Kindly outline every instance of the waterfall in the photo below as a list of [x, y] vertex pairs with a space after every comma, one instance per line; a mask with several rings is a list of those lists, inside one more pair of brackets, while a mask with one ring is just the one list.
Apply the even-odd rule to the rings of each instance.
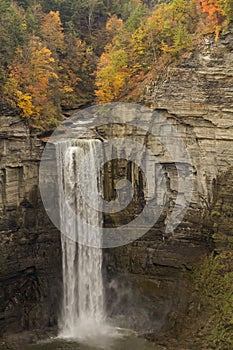
[[101, 180], [96, 168], [96, 160], [100, 155], [100, 140], [91, 140], [65, 141], [56, 143], [56, 149], [58, 176], [60, 215], [61, 238], [62, 248], [63, 288], [63, 298], [62, 313], [60, 323], [60, 337], [84, 339], [94, 333], [98, 334], [98, 330], [103, 325], [105, 320], [103, 282], [102, 277], [102, 251], [101, 247], [102, 231], [102, 218], [99, 198], [101, 191]]

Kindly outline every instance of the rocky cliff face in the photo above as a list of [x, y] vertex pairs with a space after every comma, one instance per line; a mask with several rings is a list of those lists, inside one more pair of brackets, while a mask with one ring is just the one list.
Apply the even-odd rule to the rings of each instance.
[[233, 81], [233, 42], [232, 44], [233, 35], [231, 31], [220, 40], [215, 43], [208, 38], [205, 41], [190, 57], [182, 62], [179, 67], [169, 69], [166, 73], [166, 80], [159, 82], [153, 82], [146, 89], [143, 101], [154, 108], [160, 110], [165, 110], [168, 116], [176, 121], [179, 128], [184, 130], [185, 134], [190, 133], [194, 144], [189, 146], [190, 152], [192, 156], [192, 160], [197, 170], [197, 180], [199, 193], [210, 201], [213, 193], [212, 189], [213, 179], [216, 179], [219, 174], [225, 172], [233, 163], [232, 141], [233, 135], [232, 129], [233, 125], [232, 121], [233, 109], [232, 97], [233, 91], [232, 85]]
[[[141, 298], [147, 305], [147, 316], [152, 320], [157, 320], [157, 329], [155, 323], [151, 329], [155, 330], [176, 329], [182, 321], [182, 316], [189, 311], [189, 296], [190, 292], [189, 273], [198, 260], [210, 250], [216, 242], [232, 242], [232, 185], [233, 163], [233, 35], [231, 31], [215, 43], [207, 37], [203, 44], [188, 58], [183, 61], [178, 67], [168, 69], [163, 76], [162, 80], [152, 82], [145, 90], [142, 102], [166, 117], [169, 122], [176, 126], [186, 145], [191, 157], [194, 177], [194, 189], [191, 204], [188, 212], [181, 224], [175, 231], [173, 236], [168, 239], [162, 240], [166, 222], [171, 206], [167, 206], [167, 210], [154, 227], [141, 239], [129, 245], [111, 250], [106, 253], [106, 264], [109, 274], [122, 285], [122, 278], [127, 280], [126, 285], [131, 284], [132, 294], [128, 299], [126, 304], [121, 303], [123, 310], [127, 303], [132, 305], [136, 289], [141, 291]], [[172, 163], [166, 161], [166, 154], [163, 163], [169, 180], [167, 189], [173, 199], [177, 192], [177, 185], [176, 176]], [[119, 303], [113, 312], [120, 312]], [[109, 304], [114, 303], [114, 296]]]
[[[190, 274], [197, 261], [214, 247], [214, 238], [224, 235], [224, 239], [230, 241], [232, 233], [232, 216], [233, 130], [232, 105], [233, 87], [233, 54], [232, 49], [233, 36], [230, 32], [216, 43], [209, 39], [177, 67], [170, 69], [164, 74], [165, 80], [152, 82], [146, 89], [141, 101], [163, 116], [179, 131], [191, 157], [189, 163], [177, 162], [184, 180], [191, 172], [194, 178], [194, 188], [190, 205], [185, 217], [171, 235], [167, 235], [166, 226], [172, 214], [178, 191], [178, 179], [176, 165], [164, 147], [150, 135], [139, 128], [148, 117], [145, 112], [142, 119], [135, 119], [135, 113], [128, 113], [124, 124], [116, 118], [114, 126], [108, 125], [103, 126], [107, 121], [104, 116], [102, 126], [95, 127], [95, 132], [81, 137], [96, 137], [105, 142], [112, 137], [128, 138], [140, 142], [156, 156], [163, 169], [165, 185], [168, 194], [163, 203], [164, 209], [157, 222], [144, 236], [132, 243], [118, 248], [105, 249], [105, 261], [106, 293], [109, 312], [121, 320], [121, 316], [125, 315], [122, 325], [127, 326], [131, 325], [140, 330], [158, 332], [171, 328], [175, 331], [182, 322], [183, 317], [189, 310], [189, 296], [191, 289]], [[0, 321], [9, 331], [55, 324], [58, 307], [59, 292], [61, 276], [59, 234], [49, 221], [41, 203], [38, 188], [38, 165], [44, 145], [35, 135], [30, 134], [25, 125], [16, 118], [1, 118], [0, 145], [1, 155], [0, 162], [1, 180], [0, 215], [1, 247], [2, 253], [0, 282], [2, 287]], [[115, 199], [115, 185], [119, 179], [133, 180], [135, 195], [131, 206], [119, 214], [105, 215], [105, 227], [119, 227], [123, 224], [128, 223], [140, 213], [146, 196], [146, 187], [143, 173], [135, 166], [124, 160], [124, 153], [116, 155], [119, 160], [108, 163], [105, 168], [105, 200]], [[81, 121], [80, 131], [86, 125], [91, 129], [93, 114], [84, 113], [67, 122], [75, 136], [79, 120]], [[130, 121], [139, 125], [138, 131], [130, 126]], [[50, 185], [55, 181], [52, 176], [45, 181]], [[171, 139], [167, 141], [171, 148], [176, 143]]]
[[38, 186], [38, 176], [39, 162], [44, 145], [35, 134], [31, 133], [25, 123], [15, 117], [0, 117], [0, 326], [1, 332], [18, 332], [22, 330], [40, 328], [56, 324], [57, 320], [58, 303], [61, 273], [60, 262], [60, 241], [59, 234], [50, 222], [43, 208], [40, 198]]

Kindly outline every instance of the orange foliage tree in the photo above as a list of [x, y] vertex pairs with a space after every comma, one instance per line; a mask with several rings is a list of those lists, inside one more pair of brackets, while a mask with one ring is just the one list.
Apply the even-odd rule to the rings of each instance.
[[223, 24], [226, 20], [227, 16], [227, 14], [225, 10], [226, 9], [226, 5], [233, 0], [201, 0], [200, 4], [201, 6], [202, 12], [207, 15], [207, 19], [206, 28], [210, 30], [215, 31], [215, 40], [218, 40], [220, 31], [222, 29], [223, 25]]
[[27, 46], [22, 49], [18, 48], [16, 56], [13, 63], [9, 68], [10, 71], [8, 80], [5, 87], [5, 93], [9, 98], [12, 105], [21, 109], [23, 117], [29, 120], [33, 125], [45, 128], [56, 125], [59, 114], [59, 101], [55, 98], [58, 85], [58, 77], [54, 68], [54, 58], [53, 58], [50, 50], [36, 37], [32, 37]]
[[221, 12], [220, 0], [203, 0], [201, 1], [202, 11], [205, 13], [207, 13], [209, 18], [213, 21], [217, 23], [219, 22], [219, 16]]

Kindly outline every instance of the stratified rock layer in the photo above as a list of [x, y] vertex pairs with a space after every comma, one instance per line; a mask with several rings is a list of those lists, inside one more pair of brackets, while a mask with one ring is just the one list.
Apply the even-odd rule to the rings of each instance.
[[[149, 233], [136, 242], [124, 247], [117, 248], [106, 252], [106, 264], [109, 274], [117, 282], [118, 278], [122, 286], [122, 278], [126, 280], [126, 286], [131, 281], [132, 296], [116, 302], [113, 312], [120, 313], [127, 308], [127, 304], [132, 305], [135, 290], [141, 290], [141, 302], [144, 298], [145, 308], [151, 320], [157, 320], [157, 330], [173, 328], [182, 323], [182, 317], [188, 310], [188, 298], [190, 290], [189, 277], [189, 272], [198, 260], [212, 248], [212, 237], [219, 239], [222, 234], [228, 237], [232, 237], [231, 215], [232, 211], [232, 182], [231, 177], [233, 166], [233, 36], [230, 32], [221, 39], [215, 43], [208, 38], [189, 58], [184, 60], [178, 67], [169, 69], [163, 74], [164, 80], [154, 81], [146, 88], [142, 101], [146, 105], [157, 111], [176, 127], [186, 145], [190, 155], [195, 177], [193, 196], [189, 211], [171, 238], [163, 240], [166, 219], [169, 211], [168, 209]], [[163, 162], [168, 176], [168, 190], [171, 196], [175, 196], [177, 189], [176, 175], [170, 162]], [[112, 281], [110, 287], [110, 310], [114, 302], [114, 290]], [[137, 310], [137, 304], [133, 305]], [[137, 326], [137, 322], [132, 322]], [[155, 323], [153, 329], [156, 330]]]
[[[72, 137], [78, 135], [77, 129], [79, 124], [81, 132], [85, 126], [89, 129], [93, 126], [95, 130], [81, 136], [85, 138], [100, 138], [105, 144], [111, 137], [126, 138], [141, 143], [156, 156], [162, 167], [167, 195], [163, 203], [164, 209], [158, 221], [143, 237], [128, 245], [105, 250], [106, 297], [109, 313], [119, 318], [119, 324], [126, 327], [132, 326], [141, 331], [149, 332], [162, 331], [171, 328], [175, 331], [179, 326], [189, 307], [189, 294], [192, 288], [189, 276], [193, 267], [199, 259], [213, 248], [213, 236], [224, 231], [225, 236], [231, 237], [233, 145], [233, 54], [232, 50], [233, 36], [229, 33], [215, 44], [209, 39], [176, 68], [172, 68], [163, 74], [166, 80], [153, 82], [148, 86], [142, 99], [143, 103], [154, 109], [178, 130], [190, 155], [189, 163], [177, 162], [184, 180], [187, 174], [192, 173], [194, 178], [193, 194], [189, 208], [181, 224], [168, 234], [166, 227], [172, 214], [178, 191], [178, 180], [176, 164], [175, 140], [168, 137], [167, 141], [170, 147], [174, 147], [174, 155], [169, 154], [163, 144], [157, 142], [155, 137], [142, 130], [144, 120], [148, 122], [149, 114], [142, 108], [142, 119], [135, 117], [134, 110], [124, 116], [125, 120], [116, 117], [114, 126], [109, 124], [108, 115], [104, 116], [101, 124], [96, 128], [95, 121], [95, 108], [89, 113], [84, 111], [67, 121]], [[54, 325], [57, 319], [59, 294], [61, 275], [59, 234], [49, 221], [41, 203], [38, 188], [38, 167], [44, 145], [36, 136], [30, 133], [24, 123], [13, 117], [1, 117], [0, 146], [1, 155], [0, 162], [0, 223], [2, 256], [0, 260], [1, 305], [0, 314], [1, 329], [10, 331]], [[105, 214], [105, 227], [118, 227], [127, 223], [140, 214], [146, 197], [145, 180], [139, 168], [124, 160], [124, 154], [116, 154], [117, 161], [109, 162], [105, 168], [105, 199], [109, 201], [116, 198], [116, 183], [121, 179], [133, 180], [135, 193], [133, 204], [120, 213]], [[57, 180], [53, 174], [45, 180], [49, 190]], [[57, 198], [47, 202], [52, 206], [58, 206]], [[64, 125], [57, 134], [57, 138], [64, 136]], [[124, 188], [119, 188], [120, 194], [124, 197]], [[138, 125], [138, 129], [130, 126], [131, 122]], [[154, 165], [149, 161], [148, 166]]]
[[60, 256], [60, 240], [58, 231], [51, 224], [43, 208], [40, 197], [38, 183], [39, 162], [44, 145], [35, 134], [31, 134], [26, 124], [17, 117], [0, 117], [0, 328], [1, 332], [18, 332], [22, 330], [41, 328], [57, 324], [58, 304], [61, 277]]

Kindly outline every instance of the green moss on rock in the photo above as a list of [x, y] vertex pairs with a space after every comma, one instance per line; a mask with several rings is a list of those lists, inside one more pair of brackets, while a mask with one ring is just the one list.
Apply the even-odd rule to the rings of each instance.
[[200, 343], [200, 348], [205, 349], [228, 350], [233, 350], [233, 254], [231, 251], [227, 251], [215, 256], [213, 255], [206, 258], [198, 268], [198, 270], [195, 275], [196, 293], [196, 297], [199, 302], [197, 305], [197, 317], [201, 319], [201, 323], [202, 325], [198, 332], [197, 338]]

